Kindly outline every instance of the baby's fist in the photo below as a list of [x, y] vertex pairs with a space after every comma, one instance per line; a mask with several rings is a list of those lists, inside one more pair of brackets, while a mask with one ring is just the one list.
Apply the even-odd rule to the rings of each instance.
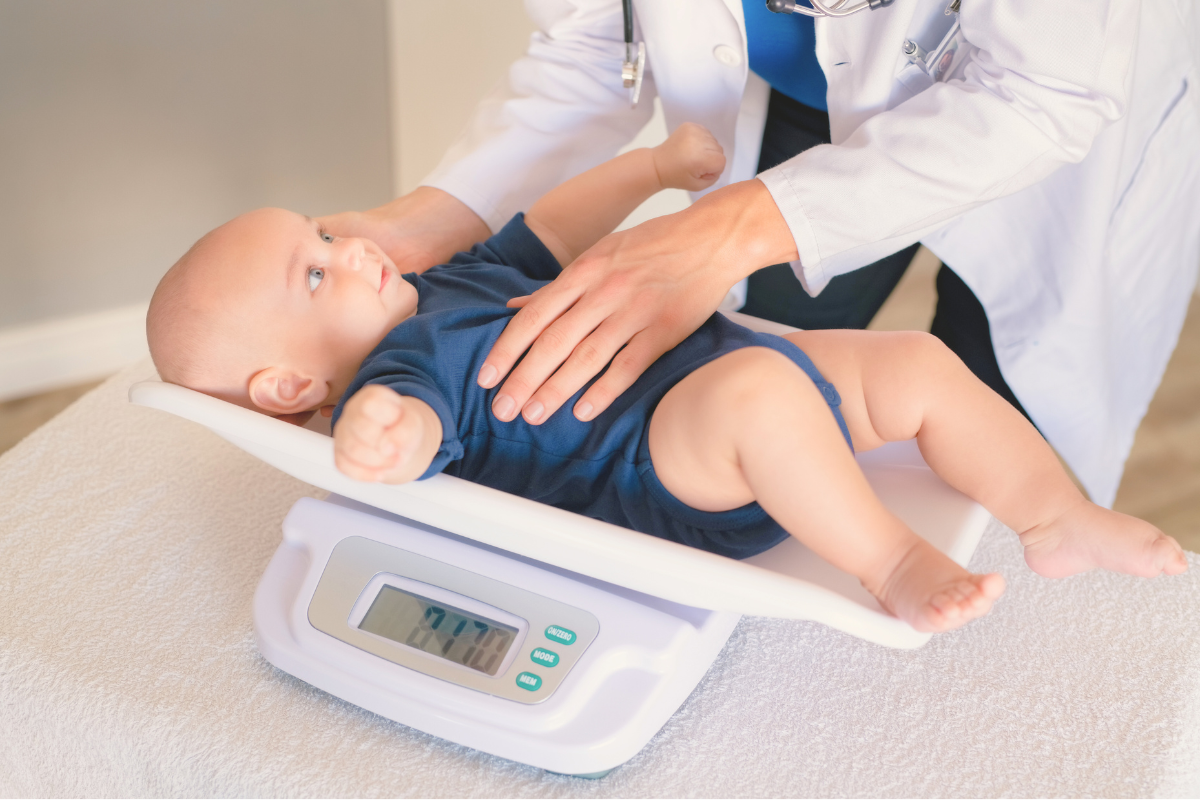
[[653, 149], [654, 161], [663, 188], [675, 188], [697, 191], [712, 185], [724, 170], [726, 161], [722, 147], [707, 129], [696, 123], [684, 122], [664, 142]]
[[357, 480], [402, 483], [418, 478], [428, 467], [441, 441], [441, 424], [437, 416], [427, 404], [414, 398], [401, 396], [390, 388], [378, 385], [367, 385], [348, 401], [334, 431], [334, 453], [336, 467], [348, 476]]

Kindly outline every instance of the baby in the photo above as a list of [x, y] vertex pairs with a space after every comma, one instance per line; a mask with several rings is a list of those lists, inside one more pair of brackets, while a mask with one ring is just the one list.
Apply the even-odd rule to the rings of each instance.
[[1060, 577], [1099, 567], [1144, 576], [1181, 573], [1188, 565], [1179, 545], [1148, 523], [1093, 505], [1078, 492], [1038, 433], [1019, 413], [975, 378], [936, 338], [917, 332], [805, 331], [783, 337], [754, 333], [716, 314], [648, 369], [612, 406], [586, 423], [564, 413], [542, 420], [501, 421], [489, 409], [497, 390], [482, 389], [473, 378], [514, 311], [507, 302], [534, 291], [611, 230], [646, 198], [667, 186], [695, 190], [709, 186], [724, 168], [724, 154], [708, 131], [689, 123], [656, 148], [631, 151], [565, 182], [485, 242], [422, 274], [403, 275], [372, 240], [334, 237], [312, 219], [280, 209], [263, 209], [243, 215], [207, 234], [165, 275], [154, 296], [147, 321], [151, 351], [162, 378], [264, 413], [299, 422], [318, 410], [333, 415], [337, 467], [354, 479], [400, 483], [443, 472], [732, 558], [756, 555], [792, 535], [835, 566], [857, 577], [888, 611], [922, 631], [947, 631], [987, 612], [1005, 588], [1000, 574], [971, 574], [910, 530], [875, 498], [852, 453], [915, 437], [928, 464], [948, 483], [976, 500], [1020, 535], [1028, 565], [1043, 576]]

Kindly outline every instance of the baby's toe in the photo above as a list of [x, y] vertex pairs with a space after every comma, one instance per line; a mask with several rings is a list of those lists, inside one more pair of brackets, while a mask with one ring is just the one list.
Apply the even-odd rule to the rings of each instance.
[[931, 612], [929, 622], [933, 630], [942, 631], [961, 626], [967, 622], [986, 614], [1003, 591], [1005, 583], [999, 575], [992, 574], [983, 576], [975, 576], [946, 587], [931, 597], [929, 603]]
[[1188, 566], [1186, 555], [1183, 549], [1174, 538], [1163, 535], [1160, 541], [1155, 543], [1159, 553], [1162, 574], [1170, 575], [1177, 575], [1187, 570]]
[[963, 624], [971, 610], [971, 603], [969, 594], [959, 585], [954, 585], [937, 593], [930, 598], [929, 605], [932, 612], [929, 616], [929, 622], [935, 631], [943, 631]]
[[990, 573], [980, 577], [978, 581], [978, 587], [983, 596], [990, 601], [994, 601], [1002, 595], [1006, 588], [1006, 584], [1003, 576], [997, 573]]

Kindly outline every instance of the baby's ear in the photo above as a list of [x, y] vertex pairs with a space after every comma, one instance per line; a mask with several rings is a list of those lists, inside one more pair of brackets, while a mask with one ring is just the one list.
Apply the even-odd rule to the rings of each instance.
[[278, 416], [283, 415], [293, 415], [308, 411], [320, 405], [328, 397], [328, 387], [326, 383], [285, 368], [269, 367], [252, 376], [249, 383], [249, 396], [254, 405], [267, 413]]

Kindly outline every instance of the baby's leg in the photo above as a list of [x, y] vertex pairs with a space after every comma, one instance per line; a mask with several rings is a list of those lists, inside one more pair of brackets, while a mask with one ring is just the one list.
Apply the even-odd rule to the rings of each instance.
[[[654, 414], [649, 433], [650, 452], [659, 479], [678, 499], [700, 510], [722, 511], [757, 500], [777, 522], [827, 561], [858, 578], [887, 609], [920, 630], [946, 630], [987, 612], [1005, 584], [999, 575], [972, 575], [911, 531], [878, 501], [855, 461], [824, 398], [806, 374], [781, 353], [765, 348], [748, 348], [721, 357], [691, 374], [664, 397]], [[852, 438], [878, 439], [874, 432], [856, 431], [851, 425]]]
[[934, 337], [918, 333], [885, 334], [856, 331], [809, 331], [787, 337], [803, 349], [843, 396], [843, 410], [859, 450], [868, 450], [884, 442], [916, 438], [926, 461], [945, 481], [977, 501], [1020, 535], [1029, 567], [1046, 577], [1061, 577], [1098, 567], [1146, 577], [1184, 572], [1188, 565], [1179, 545], [1149, 523], [1096, 506], [1085, 499], [1068, 478], [1051, 449], [1028, 421], [980, 381]]

